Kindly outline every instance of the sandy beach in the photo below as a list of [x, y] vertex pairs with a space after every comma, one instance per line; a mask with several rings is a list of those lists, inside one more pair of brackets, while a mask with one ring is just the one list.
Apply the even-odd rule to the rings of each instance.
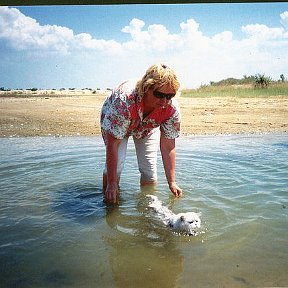
[[[36, 93], [32, 94], [27, 97], [20, 96], [12, 97], [6, 94], [0, 94], [0, 137], [52, 136], [100, 135], [99, 116], [102, 104], [106, 97], [107, 93], [96, 93], [96, 94], [80, 92], [75, 91], [73, 95], [66, 93], [52, 95]], [[288, 97], [281, 96], [277, 97], [245, 98], [229, 97], [193, 98], [187, 98], [179, 96], [178, 101], [180, 105], [182, 117], [182, 135], [202, 135], [225, 134], [280, 132], [288, 132]]]

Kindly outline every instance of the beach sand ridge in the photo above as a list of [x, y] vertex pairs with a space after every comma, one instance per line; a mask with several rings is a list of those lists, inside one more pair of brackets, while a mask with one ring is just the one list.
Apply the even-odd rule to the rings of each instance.
[[[83, 93], [79, 95], [74, 94], [58, 95], [33, 94], [26, 97], [12, 97], [10, 96], [0, 97], [0, 137], [53, 136], [72, 136], [81, 135], [83, 136], [100, 135], [100, 113], [102, 105], [108, 93], [101, 93], [91, 94]], [[182, 120], [181, 130], [183, 135], [202, 135], [225, 134], [254, 133], [277, 132], [288, 132], [288, 97], [281, 96], [277, 97], [249, 98], [225, 97], [195, 98], [181, 97], [180, 95], [178, 101], [180, 105]]]

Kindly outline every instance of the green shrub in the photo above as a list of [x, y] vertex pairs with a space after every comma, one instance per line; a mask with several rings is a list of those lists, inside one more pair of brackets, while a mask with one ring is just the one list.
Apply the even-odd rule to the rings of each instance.
[[255, 81], [254, 86], [257, 88], [267, 88], [269, 86], [272, 81], [272, 79], [270, 77], [266, 76], [263, 74], [256, 74], [255, 77]]

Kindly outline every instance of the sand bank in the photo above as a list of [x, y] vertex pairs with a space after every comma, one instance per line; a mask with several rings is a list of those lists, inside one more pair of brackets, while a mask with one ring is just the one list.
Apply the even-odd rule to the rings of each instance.
[[[52, 95], [48, 93], [44, 94], [35, 93], [31, 94], [26, 97], [19, 96], [15, 97], [0, 95], [0, 137], [23, 136], [51, 136], [96, 135], [100, 134], [99, 117], [102, 104], [106, 96], [105, 93], [88, 93], [79, 93], [73, 92], [73, 95], [66, 93]], [[288, 132], [288, 97], [278, 96], [280, 97], [256, 98], [241, 98], [233, 97], [189, 98], [180, 97], [178, 100], [181, 108], [182, 118], [182, 133], [185, 135], [189, 134], [194, 135], [225, 134], [251, 133], [274, 132]]]

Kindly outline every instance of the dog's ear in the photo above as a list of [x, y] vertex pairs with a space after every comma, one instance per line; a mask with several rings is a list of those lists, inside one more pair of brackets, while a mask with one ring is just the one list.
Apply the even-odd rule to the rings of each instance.
[[180, 219], [183, 223], [185, 221], [185, 217], [182, 215], [180, 218]]
[[201, 214], [203, 213], [199, 212], [197, 213], [196, 213], [198, 217], [201, 217], [203, 215]]

